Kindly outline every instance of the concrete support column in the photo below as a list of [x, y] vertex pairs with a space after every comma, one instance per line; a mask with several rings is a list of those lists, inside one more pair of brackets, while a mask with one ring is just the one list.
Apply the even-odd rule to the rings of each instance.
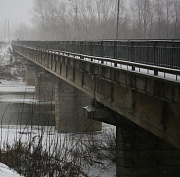
[[55, 111], [56, 129], [60, 132], [83, 132], [94, 131], [98, 131], [102, 129], [102, 123], [87, 119], [88, 118], [83, 117], [83, 107], [90, 104], [91, 102], [91, 98], [74, 87], [65, 82], [64, 81], [59, 79], [56, 83], [55, 88]]
[[45, 71], [40, 72], [36, 71], [35, 86], [35, 97], [37, 100], [46, 101], [54, 101], [54, 91], [55, 77], [54, 77], [49, 73]]
[[33, 64], [28, 62], [26, 66], [26, 85], [29, 86], [34, 86], [35, 84], [36, 70], [35, 64], [34, 66]]
[[180, 151], [171, 145], [161, 139], [141, 128], [137, 126], [132, 123], [124, 125], [117, 127], [117, 167], [116, 169], [117, 173], [117, 177], [180, 177]]

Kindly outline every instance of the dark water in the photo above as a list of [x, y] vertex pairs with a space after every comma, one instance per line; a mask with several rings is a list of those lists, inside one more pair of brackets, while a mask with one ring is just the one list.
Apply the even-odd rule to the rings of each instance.
[[36, 104], [18, 103], [14, 103], [0, 102], [0, 115], [1, 119], [0, 120], [2, 125], [35, 125], [46, 126], [50, 126], [54, 125], [54, 117], [53, 106], [44, 104]]

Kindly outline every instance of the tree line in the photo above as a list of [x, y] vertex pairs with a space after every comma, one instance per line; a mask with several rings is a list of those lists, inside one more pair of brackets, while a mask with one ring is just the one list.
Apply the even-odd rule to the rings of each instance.
[[[19, 25], [18, 29], [14, 33], [17, 38], [21, 40], [99, 40], [130, 39], [176, 39], [180, 38], [180, 0], [119, 0], [119, 5], [117, 0], [67, 0], [34, 0], [34, 6], [32, 16], [34, 26], [31, 29], [24, 24]], [[119, 7], [119, 17], [117, 14]], [[117, 28], [118, 30], [118, 38], [117, 35]]]

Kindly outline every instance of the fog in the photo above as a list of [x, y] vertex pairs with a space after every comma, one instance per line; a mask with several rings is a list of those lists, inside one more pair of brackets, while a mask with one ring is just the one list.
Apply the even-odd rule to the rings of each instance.
[[11, 40], [16, 38], [16, 35], [14, 35], [14, 32], [19, 28], [20, 24], [25, 24], [30, 27], [32, 26], [32, 16], [33, 0], [0, 0], [0, 40], [4, 40], [9, 41], [8, 30], [8, 22], [9, 24], [9, 31]]
[[33, 4], [33, 0], [0, 0], [0, 19], [1, 29], [5, 19], [8, 19], [10, 22], [11, 26], [13, 26], [13, 27], [21, 23], [31, 24], [32, 12]]
[[[175, 39], [180, 38], [180, 0], [119, 0], [119, 19], [117, 24], [117, 14], [118, 0], [40, 0], [0, 0], [0, 27], [1, 31], [0, 36], [4, 35], [5, 19], [9, 20], [11, 35], [11, 39], [30, 40], [93, 40], [116, 39]], [[128, 1], [132, 3], [127, 4]]]

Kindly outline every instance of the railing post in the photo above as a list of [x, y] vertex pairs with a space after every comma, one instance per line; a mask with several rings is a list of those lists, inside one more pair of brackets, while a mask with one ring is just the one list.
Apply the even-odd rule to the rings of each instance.
[[[102, 40], [101, 43], [101, 57], [104, 57], [104, 44]], [[102, 64], [105, 62], [101, 61], [101, 65]]]
[[176, 58], [177, 62], [177, 68], [180, 68], [180, 58], [179, 60], [180, 56], [180, 46], [178, 42], [177, 45], [177, 54]]
[[[157, 59], [159, 58], [156, 58], [157, 53], [156, 48], [157, 50], [157, 44], [155, 41], [153, 44], [153, 63], [156, 67], [158, 64], [158, 63]], [[156, 70], [154, 70], [154, 75], [158, 75], [158, 71]]]
[[[130, 41], [130, 61], [133, 61], [133, 46], [134, 46], [132, 41], [131, 43]], [[135, 67], [133, 65], [132, 67], [132, 71], [135, 71]]]
[[[93, 42], [91, 40], [90, 44], [90, 48], [91, 52], [90, 51], [91, 54], [89, 55], [93, 56], [94, 55], [93, 46]], [[91, 60], [92, 61], [93, 61], [92, 57]]]
[[93, 50], [93, 42], [91, 40], [90, 45], [90, 55], [93, 56], [94, 55]]
[[101, 57], [104, 57], [104, 50], [103, 41], [101, 41]]
[[[114, 59], [117, 59], [117, 41], [114, 41]], [[117, 67], [117, 63], [114, 63], [114, 67]]]

